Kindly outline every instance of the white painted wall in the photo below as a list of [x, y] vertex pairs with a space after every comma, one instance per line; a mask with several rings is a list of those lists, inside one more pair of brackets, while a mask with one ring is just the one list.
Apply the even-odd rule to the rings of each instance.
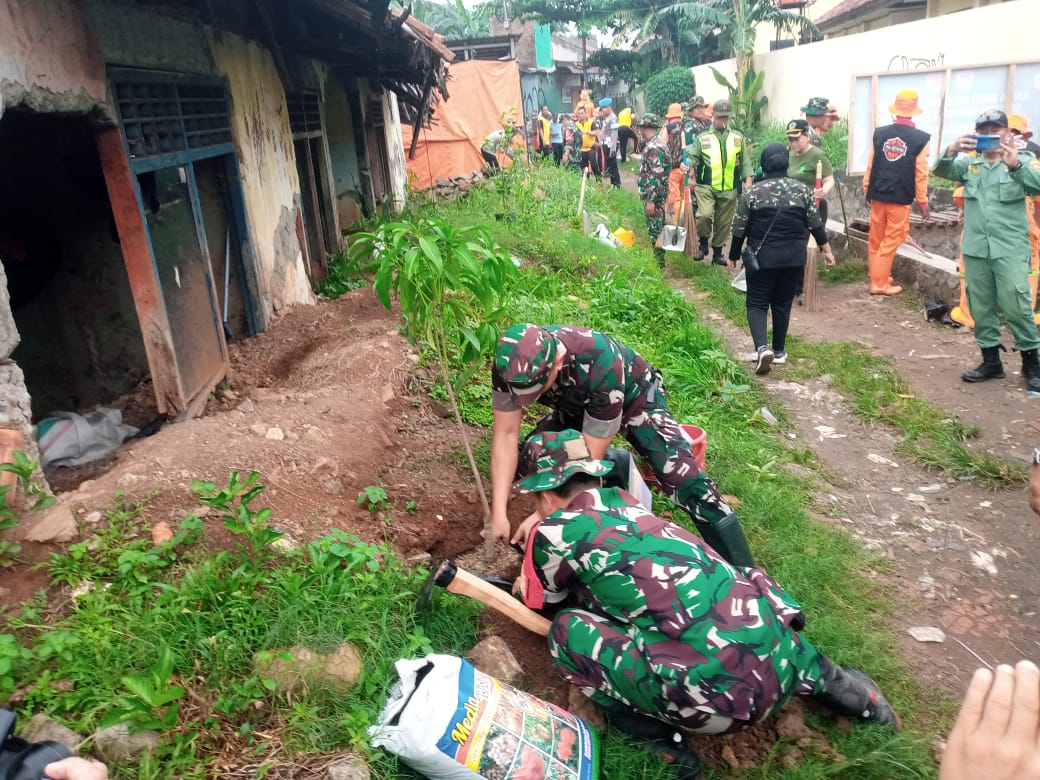
[[[783, 122], [800, 115], [798, 110], [810, 96], [825, 96], [845, 113], [851, 104], [853, 75], [878, 72], [918, 70], [1040, 60], [1040, 51], [1034, 31], [1040, 28], [1040, 0], [1015, 0], [990, 6], [894, 26], [852, 36], [845, 36], [774, 52], [754, 55], [754, 67], [766, 72], [764, 91], [769, 100], [766, 116]], [[717, 84], [708, 65], [692, 68], [698, 92], [710, 101], [726, 97], [726, 90]], [[711, 64], [732, 80], [735, 75], [735, 62], [731, 59]]]
[[403, 209], [406, 203], [408, 175], [404, 144], [401, 128], [398, 102], [396, 94], [389, 90], [384, 89], [382, 95], [382, 103], [385, 134], [390, 173], [390, 191], [393, 201], [393, 211], [397, 212]]

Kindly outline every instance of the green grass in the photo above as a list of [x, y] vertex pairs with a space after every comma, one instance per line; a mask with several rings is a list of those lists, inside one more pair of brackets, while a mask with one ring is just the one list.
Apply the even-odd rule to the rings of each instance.
[[[784, 462], [813, 462], [812, 453], [790, 450], [756, 413], [766, 402], [743, 367], [699, 320], [697, 313], [662, 280], [649, 250], [637, 197], [627, 192], [590, 190], [590, 209], [617, 217], [606, 224], [612, 228], [622, 225], [634, 229], [640, 237], [634, 250], [612, 250], [573, 231], [578, 182], [562, 173], [517, 170], [496, 185], [516, 215], [511, 225], [491, 224], [492, 236], [526, 262], [511, 294], [514, 320], [582, 324], [610, 333], [651, 359], [664, 373], [671, 407], [678, 418], [709, 430], [708, 471], [724, 492], [741, 497], [740, 514], [752, 546], [767, 569], [805, 605], [810, 618], [807, 636], [840, 662], [859, 664], [877, 677], [900, 709], [909, 714], [909, 731], [897, 737], [878, 729], [855, 728], [847, 735], [823, 720], [817, 723], [848, 764], [838, 765], [826, 756], [808, 760], [795, 770], [782, 765], [778, 757], [769, 767], [747, 773], [746, 777], [799, 778], [842, 776], [853, 778], [926, 777], [934, 774], [927, 743], [948, 720], [952, 706], [923, 695], [901, 664], [893, 631], [885, 622], [895, 595], [883, 584], [885, 564], [843, 532], [811, 518], [805, 510], [811, 499], [809, 486], [783, 469]], [[467, 224], [476, 223], [501, 205], [489, 190], [440, 207], [439, 215]], [[625, 774], [610, 765], [628, 755], [623, 744], [607, 743], [606, 777], [640, 776], [642, 756], [625, 758]], [[549, 195], [544, 202], [525, 203], [521, 194], [535, 184]], [[670, 511], [666, 500], [654, 506]], [[486, 372], [473, 381], [487, 382]]]
[[[283, 535], [265, 525], [270, 511], [248, 509], [248, 485], [222, 504], [213, 489], [203, 501], [226, 513], [224, 525], [238, 541], [234, 550], [208, 554], [202, 521], [188, 517], [172, 542], [154, 548], [136, 507], [112, 510], [94, 535], [48, 562], [53, 579], [70, 583], [89, 582], [94, 586], [65, 612], [49, 613], [41, 603], [29, 604], [7, 618], [8, 642], [0, 641], [0, 670], [12, 664], [8, 686], [0, 673], [0, 702], [8, 697], [13, 679], [30, 685], [24, 707], [45, 711], [87, 736], [107, 718], [125, 716], [130, 725], [156, 727], [149, 719], [163, 720], [161, 747], [140, 762], [122, 762], [109, 766], [114, 778], [209, 777], [216, 771], [209, 762], [222, 750], [251, 763], [277, 762], [294, 753], [353, 750], [369, 756], [379, 777], [397, 774], [396, 760], [369, 747], [366, 728], [373, 723], [395, 678], [392, 661], [433, 651], [464, 653], [476, 641], [475, 603], [441, 591], [433, 594], [439, 606], [428, 613], [416, 613], [416, 595], [425, 575], [421, 569], [407, 571], [387, 549], [337, 531], [298, 550], [278, 552], [269, 545]], [[272, 682], [253, 668], [257, 654], [299, 644], [327, 653], [344, 639], [357, 646], [365, 666], [358, 684], [345, 694], [314, 686], [289, 698], [272, 690]], [[129, 688], [127, 675], [137, 674], [159, 692], [182, 690], [169, 705], [149, 707], [139, 684]], [[157, 672], [163, 653], [169, 654], [170, 669]]]
[[[899, 450], [926, 466], [958, 479], [977, 479], [995, 488], [1023, 482], [1027, 475], [1021, 466], [985, 452], [975, 452], [967, 444], [978, 432], [917, 395], [889, 360], [873, 353], [862, 345], [851, 343], [810, 342], [793, 335], [789, 337], [790, 350], [804, 358], [788, 367], [792, 379], [805, 379], [826, 374], [832, 377], [835, 387], [842, 393], [854, 414], [867, 422], [892, 426], [900, 435]], [[729, 280], [700, 264], [684, 263], [683, 270], [698, 286], [709, 292], [711, 302], [735, 323], [742, 325], [746, 322], [744, 295], [730, 288]]]
[[[50, 713], [85, 734], [115, 712], [138, 718], [167, 716], [170, 705], [142, 707], [120, 678], [128, 674], [157, 675], [159, 692], [184, 687], [175, 728], [164, 730], [162, 746], [144, 762], [113, 767], [115, 777], [205, 777], [217, 752], [254, 763], [350, 748], [367, 756], [380, 779], [407, 774], [386, 753], [369, 749], [365, 732], [383, 704], [396, 658], [430, 651], [464, 653], [475, 639], [475, 604], [438, 592], [439, 607], [426, 617], [415, 613], [415, 595], [423, 573], [406, 571], [387, 550], [337, 534], [290, 553], [276, 553], [269, 545], [278, 538], [264, 512], [240, 508], [250, 488], [203, 488], [239, 544], [231, 552], [211, 553], [200, 521], [188, 520], [172, 543], [154, 549], [134, 510], [117, 510], [93, 537], [51, 560], [51, 576], [70, 583], [87, 578], [99, 585], [72, 606], [52, 612], [40, 601], [26, 606], [0, 630], [0, 700], [15, 687], [32, 684], [25, 707]], [[616, 250], [584, 236], [575, 228], [579, 178], [551, 167], [512, 170], [455, 203], [424, 207], [460, 225], [486, 224], [497, 241], [525, 261], [509, 292], [509, 315], [516, 320], [585, 324], [609, 332], [647, 356], [664, 372], [671, 408], [678, 418], [708, 430], [708, 471], [724, 492], [741, 497], [740, 516], [759, 560], [805, 607], [809, 621], [805, 636], [839, 662], [857, 664], [876, 677], [908, 723], [902, 735], [859, 725], [846, 734], [829, 720], [810, 718], [831, 746], [788, 767], [779, 744], [765, 765], [742, 776], [786, 780], [843, 777], [859, 780], [934, 776], [928, 742], [948, 725], [952, 706], [934, 695], [925, 696], [903, 665], [893, 627], [886, 621], [897, 595], [885, 583], [885, 564], [840, 530], [810, 517], [811, 486], [784, 468], [787, 463], [815, 465], [812, 451], [790, 448], [757, 414], [767, 399], [691, 307], [662, 280], [647, 243], [640, 202], [631, 193], [589, 186], [586, 206], [612, 229], [624, 224], [640, 236], [633, 250]], [[344, 638], [359, 645], [366, 672], [349, 696], [314, 690], [288, 700], [252, 669], [254, 654], [298, 643], [325, 650]], [[604, 741], [603, 778], [670, 778], [668, 768], [613, 732]], [[485, 369], [459, 394], [464, 416], [475, 424], [488, 426], [489, 378]], [[713, 303], [731, 312], [736, 303], [713, 291]], [[477, 443], [478, 459], [486, 470], [487, 438]], [[173, 659], [170, 673], [160, 674], [164, 647]]]

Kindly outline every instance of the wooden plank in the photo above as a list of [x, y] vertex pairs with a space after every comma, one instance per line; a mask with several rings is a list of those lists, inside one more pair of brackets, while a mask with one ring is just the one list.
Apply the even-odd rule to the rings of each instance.
[[175, 415], [185, 407], [184, 392], [177, 367], [171, 330], [156, 272], [146, 224], [139, 203], [135, 181], [121, 133], [117, 127], [107, 127], [98, 131], [95, 136], [134, 302], [137, 313], [159, 413]]

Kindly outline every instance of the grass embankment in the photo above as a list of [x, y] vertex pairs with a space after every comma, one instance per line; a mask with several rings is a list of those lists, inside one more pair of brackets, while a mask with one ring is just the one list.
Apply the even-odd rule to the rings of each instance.
[[[512, 294], [514, 319], [521, 321], [583, 324], [608, 332], [650, 358], [664, 373], [670, 405], [677, 417], [709, 431], [708, 470], [724, 492], [740, 496], [740, 514], [754, 550], [765, 567], [807, 607], [810, 639], [841, 662], [858, 664], [876, 676], [908, 718], [909, 731], [897, 737], [875, 729], [857, 728], [846, 734], [824, 722], [816, 723], [848, 761], [840, 766], [820, 756], [793, 770], [775, 762], [745, 775], [754, 778], [804, 778], [830, 776], [869, 778], [929, 776], [934, 770], [925, 745], [950, 712], [949, 704], [928, 703], [903, 669], [892, 628], [884, 624], [893, 598], [875, 576], [883, 563], [862, 549], [850, 536], [808, 516], [809, 487], [782, 467], [786, 461], [806, 460], [807, 453], [788, 449], [783, 440], [757, 417], [764, 400], [746, 372], [678, 293], [662, 280], [646, 244], [641, 205], [632, 193], [590, 186], [586, 201], [596, 223], [633, 228], [641, 238], [633, 250], [614, 250], [576, 231], [577, 180], [552, 169], [501, 176], [490, 189], [475, 191], [459, 202], [437, 206], [438, 215], [461, 224], [489, 224], [487, 214], [508, 212], [509, 220], [489, 222], [493, 237], [526, 263]], [[466, 393], [465, 411], [477, 424], [486, 424], [486, 375]]]
[[[406, 774], [384, 753], [368, 749], [365, 728], [372, 723], [394, 678], [392, 661], [432, 650], [461, 653], [475, 641], [474, 603], [438, 592], [441, 605], [427, 621], [416, 617], [413, 604], [422, 573], [406, 571], [386, 550], [337, 534], [290, 552], [277, 552], [267, 513], [251, 510], [250, 487], [199, 488], [241, 544], [228, 552], [208, 552], [200, 520], [188, 518], [172, 541], [154, 548], [133, 507], [114, 510], [92, 537], [52, 559], [49, 573], [58, 582], [91, 581], [95, 586], [75, 602], [49, 608], [40, 599], [0, 620], [0, 701], [21, 687], [26, 709], [50, 712], [84, 735], [112, 717], [161, 730], [162, 744], [144, 761], [113, 766], [115, 777], [200, 777], [217, 775], [226, 766], [275, 763], [307, 764], [308, 754], [348, 749], [368, 755], [378, 778]], [[863, 780], [933, 776], [928, 741], [948, 720], [950, 706], [923, 696], [902, 665], [893, 631], [885, 622], [893, 595], [877, 583], [881, 562], [863, 551], [848, 535], [808, 516], [809, 487], [782, 467], [788, 461], [807, 461], [810, 453], [791, 449], [756, 417], [765, 400], [739, 364], [683, 300], [662, 281], [643, 237], [634, 250], [615, 250], [583, 236], [574, 218], [579, 180], [553, 168], [511, 172], [456, 203], [424, 206], [459, 224], [489, 224], [497, 240], [525, 262], [510, 294], [514, 319], [585, 324], [610, 332], [648, 356], [664, 371], [674, 413], [709, 430], [708, 470], [725, 492], [741, 497], [740, 514], [758, 558], [804, 605], [810, 621], [805, 635], [840, 662], [857, 664], [876, 676], [908, 722], [902, 735], [859, 725], [846, 733], [825, 720], [812, 719], [844, 760], [812, 755], [792, 768], [781, 762], [782, 746], [745, 778], [796, 780], [836, 776]], [[312, 688], [285, 698], [253, 664], [256, 656], [295, 643], [326, 651], [343, 639], [359, 646], [366, 667], [358, 686], [346, 696]], [[613, 733], [605, 740], [604, 778], [667, 778], [670, 771]], [[631, 193], [590, 186], [586, 205], [612, 228], [622, 223], [644, 236], [640, 204]], [[469, 419], [489, 424], [488, 372], [481, 372], [461, 398]]]

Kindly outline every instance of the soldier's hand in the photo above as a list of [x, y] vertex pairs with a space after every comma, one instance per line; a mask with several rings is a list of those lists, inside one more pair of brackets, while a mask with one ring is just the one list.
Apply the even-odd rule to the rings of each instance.
[[486, 537], [489, 529], [492, 540], [505, 540], [509, 538], [510, 528], [510, 524], [507, 516], [497, 517], [493, 516], [491, 520], [490, 529], [485, 528], [482, 532], [482, 536]]
[[825, 260], [825, 267], [832, 267], [836, 264], [836, 260], [832, 250], [829, 245], [825, 248], [821, 248], [821, 250]]
[[687, 174], [690, 170], [690, 166], [684, 162], [680, 164], [679, 169], [683, 174]]
[[918, 203], [918, 206], [924, 221], [929, 221], [931, 214], [930, 209], [930, 205], [927, 203]]
[[730, 271], [735, 271], [737, 268], [737, 261], [731, 259], [727, 259], [727, 265]]
[[656, 217], [656, 205], [652, 202], [647, 202], [645, 206], [645, 212], [647, 217], [652, 218]]
[[510, 544], [519, 544], [526, 549], [529, 535], [534, 526], [539, 522], [542, 517], [536, 512], [528, 516], [521, 524], [510, 540]]

